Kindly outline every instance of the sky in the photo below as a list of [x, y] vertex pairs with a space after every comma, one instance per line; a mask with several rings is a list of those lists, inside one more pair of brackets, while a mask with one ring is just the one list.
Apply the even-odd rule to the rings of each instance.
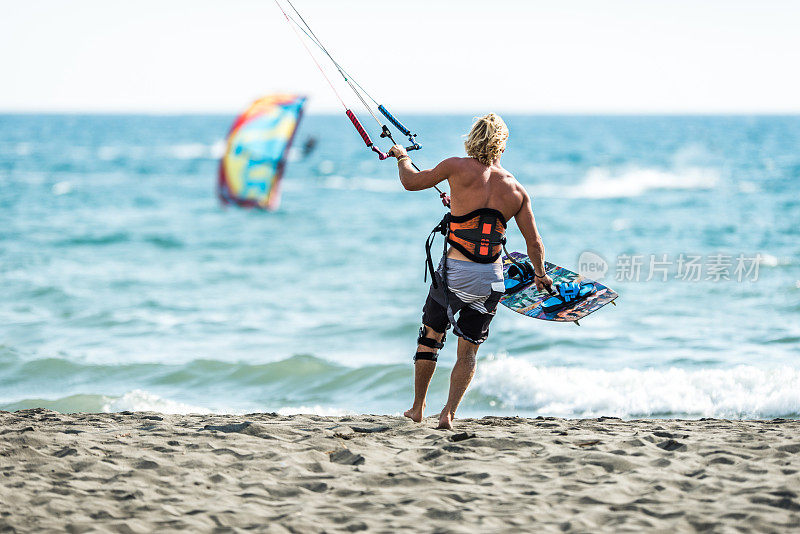
[[[475, 0], [292, 0], [333, 56], [378, 100], [398, 112], [482, 113], [488, 110], [504, 113], [800, 113], [800, 2], [789, 0], [577, 0], [571, 1]], [[153, 113], [236, 112], [260, 95], [277, 91], [299, 92], [310, 96], [310, 112], [334, 112], [343, 108], [272, 0], [29, 0], [4, 3], [0, 20], [0, 112], [142, 112]], [[347, 104], [356, 109], [356, 99], [334, 71], [328, 71]]]

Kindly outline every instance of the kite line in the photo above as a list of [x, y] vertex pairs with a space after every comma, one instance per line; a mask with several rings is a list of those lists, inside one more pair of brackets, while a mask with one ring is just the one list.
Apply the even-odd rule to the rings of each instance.
[[[306, 21], [290, 0], [285, 0], [300, 22], [287, 12], [278, 0], [274, 0], [281, 12], [299, 40], [318, 68], [340, 102], [345, 109], [345, 113], [368, 148], [377, 154], [379, 160], [385, 160], [390, 156], [383, 152], [374, 144], [369, 135], [355, 114], [348, 106], [308, 46], [301, 32], [326, 55], [347, 84], [381, 129], [380, 138], [387, 138], [393, 145], [397, 145], [388, 126], [382, 122], [374, 112], [367, 99], [371, 101], [390, 124], [407, 137], [411, 144], [406, 149], [407, 151], [418, 150], [422, 147], [415, 140], [417, 134], [406, 127], [383, 105], [374, 98], [336, 61], [313, 31]], [[436, 185], [434, 185], [445, 207], [450, 207], [450, 197]], [[421, 171], [412, 161], [411, 163], [415, 170]]]

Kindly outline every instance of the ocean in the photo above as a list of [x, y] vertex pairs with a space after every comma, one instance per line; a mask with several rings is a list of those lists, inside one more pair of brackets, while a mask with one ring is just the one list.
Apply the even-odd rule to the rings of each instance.
[[[344, 115], [305, 116], [296, 139], [317, 138], [317, 149], [304, 159], [295, 153], [285, 175], [282, 206], [274, 213], [220, 207], [214, 192], [218, 161], [232, 116], [44, 115], [0, 115], [0, 410], [44, 407], [60, 411], [259, 412], [335, 414], [358, 413], [397, 414], [411, 406], [414, 347], [427, 287], [423, 280], [424, 240], [444, 211], [435, 193], [403, 191], [393, 161], [381, 162], [366, 150]], [[488, 341], [480, 348], [477, 374], [457, 415], [794, 418], [800, 414], [800, 116], [508, 116], [511, 138], [502, 163], [529, 189], [548, 260], [572, 269], [587, 269], [619, 293], [618, 305], [603, 308], [575, 325], [543, 322], [499, 308]], [[419, 132], [423, 150], [411, 155], [423, 168], [462, 151], [471, 116], [403, 116], [399, 118]], [[444, 403], [456, 342], [450, 335], [429, 393], [428, 414], [435, 414]], [[524, 250], [524, 241], [511, 223], [509, 250]]]

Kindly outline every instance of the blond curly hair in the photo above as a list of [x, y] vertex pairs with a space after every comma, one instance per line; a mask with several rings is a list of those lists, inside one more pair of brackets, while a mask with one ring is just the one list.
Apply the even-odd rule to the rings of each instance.
[[507, 126], [500, 116], [490, 113], [477, 119], [472, 126], [470, 131], [464, 144], [468, 156], [476, 159], [486, 166], [491, 165], [493, 161], [497, 159], [505, 148], [509, 133]]

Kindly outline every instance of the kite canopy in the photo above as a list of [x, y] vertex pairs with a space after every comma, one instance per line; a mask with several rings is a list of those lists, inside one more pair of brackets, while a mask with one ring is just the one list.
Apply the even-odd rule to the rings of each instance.
[[220, 163], [218, 187], [218, 195], [223, 203], [273, 210], [278, 207], [280, 200], [280, 183], [287, 155], [302, 113], [306, 97], [289, 94], [276, 94], [263, 97], [256, 101], [234, 121], [228, 136], [226, 152]]

